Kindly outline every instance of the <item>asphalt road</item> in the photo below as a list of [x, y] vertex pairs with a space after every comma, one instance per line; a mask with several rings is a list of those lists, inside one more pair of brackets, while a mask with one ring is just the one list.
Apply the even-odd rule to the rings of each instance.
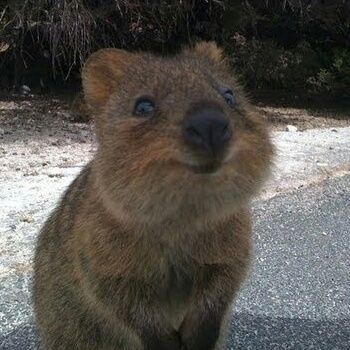
[[[254, 237], [255, 245], [255, 262], [250, 279], [242, 290], [234, 308], [229, 339], [228, 349], [301, 349], [350, 350], [350, 238], [350, 174], [342, 177], [331, 179], [313, 186], [277, 196], [267, 201], [256, 202], [254, 211], [255, 221]], [[0, 292], [0, 349], [32, 350], [37, 349], [37, 340], [32, 320], [30, 302], [30, 271], [17, 269], [15, 273], [7, 275], [1, 279]]]
[[269, 349], [304, 349], [343, 350], [350, 350], [350, 174], [290, 194], [282, 195], [257, 205], [255, 211], [255, 265], [250, 279], [237, 302], [232, 323], [229, 349], [254, 349], [258, 350]]

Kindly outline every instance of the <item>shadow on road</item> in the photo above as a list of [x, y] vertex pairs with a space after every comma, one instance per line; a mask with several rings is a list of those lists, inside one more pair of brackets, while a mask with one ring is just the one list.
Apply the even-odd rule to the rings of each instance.
[[[346, 350], [349, 349], [350, 330], [349, 325], [350, 320], [310, 320], [295, 318], [283, 318], [261, 317], [252, 315], [245, 313], [236, 315], [231, 324], [231, 328], [229, 336], [227, 350], [241, 350], [288, 349]], [[40, 349], [37, 334], [35, 328], [32, 324], [26, 324], [15, 329], [7, 335], [0, 335], [0, 350], [36, 350]]]
[[350, 319], [316, 320], [297, 318], [276, 318], [264, 316], [258, 316], [245, 313], [237, 315], [232, 319], [229, 338], [229, 343], [226, 349], [248, 349], [252, 350], [275, 349], [291, 349], [344, 350], [349, 349], [350, 331]]

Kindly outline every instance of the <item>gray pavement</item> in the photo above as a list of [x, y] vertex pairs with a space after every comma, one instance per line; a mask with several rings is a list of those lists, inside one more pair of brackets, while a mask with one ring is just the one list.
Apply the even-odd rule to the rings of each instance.
[[350, 176], [339, 177], [308, 188], [279, 196], [268, 201], [256, 203], [255, 214], [255, 262], [250, 280], [242, 291], [236, 305], [231, 327], [230, 342], [228, 349], [309, 349], [338, 350], [350, 349], [350, 188]]
[[[256, 202], [254, 210], [255, 224], [254, 232], [255, 254], [255, 261], [250, 278], [241, 292], [235, 306], [230, 331], [228, 349], [299, 349], [350, 350], [350, 261], [349, 257], [350, 245], [350, 174], [324, 181], [304, 189], [282, 194], [268, 200]], [[30, 272], [19, 268], [1, 278], [0, 293], [0, 349], [34, 350], [38, 348], [30, 303]]]

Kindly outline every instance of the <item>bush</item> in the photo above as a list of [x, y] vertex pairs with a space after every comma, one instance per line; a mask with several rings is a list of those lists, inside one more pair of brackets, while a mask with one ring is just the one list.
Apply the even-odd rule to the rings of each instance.
[[[90, 52], [102, 47], [117, 47], [121, 48], [151, 50], [164, 53], [175, 51], [184, 43], [189, 41], [195, 36], [208, 37], [220, 28], [220, 17], [224, 11], [223, 2], [218, 0], [198, 1], [187, 0], [181, 1], [99, 0], [26, 0], [22, 1], [14, 0], [0, 0], [0, 65], [5, 67], [14, 80], [15, 85], [21, 84], [26, 73], [32, 76], [49, 74], [53, 78], [67, 78], [78, 69]], [[45, 72], [37, 72], [33, 67], [39, 65], [46, 68]]]
[[338, 49], [334, 51], [333, 56], [330, 61], [330, 65], [326, 68], [321, 68], [315, 76], [309, 78], [308, 82], [310, 86], [310, 92], [318, 94], [330, 93], [336, 95], [349, 94], [350, 82], [350, 49]]
[[233, 36], [232, 43], [229, 50], [233, 66], [237, 67], [242, 75], [248, 86], [254, 89], [271, 88], [285, 89], [287, 88], [298, 89], [305, 81], [305, 77], [318, 67], [314, 67], [315, 53], [307, 42], [302, 42], [292, 49], [286, 49], [277, 45], [273, 40], [268, 40], [260, 41], [254, 38], [248, 40], [243, 36], [238, 33]]
[[232, 63], [251, 89], [292, 89], [310, 93], [349, 94], [350, 0], [204, 0], [160, 1], [138, 0], [0, 0], [0, 66], [3, 73], [0, 79], [0, 86], [19, 85], [28, 82], [39, 87], [47, 87], [50, 81], [74, 80], [78, 75], [81, 64], [91, 52], [99, 48], [109, 46], [137, 50], [149, 50], [164, 54], [175, 53], [182, 45], [199, 39], [216, 40], [226, 48]]

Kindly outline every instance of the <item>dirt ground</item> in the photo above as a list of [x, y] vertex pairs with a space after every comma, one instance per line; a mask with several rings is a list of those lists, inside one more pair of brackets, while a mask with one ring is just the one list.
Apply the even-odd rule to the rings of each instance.
[[[79, 130], [91, 130], [91, 127], [86, 123], [80, 123], [80, 116], [77, 112], [71, 97], [67, 96], [52, 97], [42, 96], [33, 96], [23, 97], [14, 95], [0, 96], [0, 139], [4, 134], [11, 135], [16, 134], [16, 137], [40, 133], [48, 134], [48, 136], [67, 134], [68, 138], [78, 139], [82, 142], [90, 140], [86, 133], [80, 133]], [[257, 102], [256, 107], [263, 118], [267, 120], [274, 130], [285, 130], [287, 125], [294, 125], [300, 131], [312, 128], [337, 127], [344, 127], [350, 125], [350, 106], [346, 107], [341, 107], [333, 104], [319, 105], [311, 104], [305, 107], [277, 106], [274, 104], [268, 104], [261, 102]]]
[[46, 169], [52, 171], [52, 167], [66, 168], [75, 166], [85, 162], [89, 155], [93, 153], [95, 145], [92, 127], [92, 123], [74, 123], [74, 115], [71, 111], [68, 103], [62, 100], [54, 98], [22, 98], [18, 97], [13, 99], [0, 99], [0, 180], [12, 176], [36, 176], [43, 174], [56, 177], [55, 173], [47, 174]]
[[[41, 96], [29, 96], [25, 97], [15, 96], [0, 96], [0, 178], [31, 176], [35, 176], [43, 174], [51, 177], [60, 176], [54, 172], [54, 168], [70, 168], [86, 162], [92, 155], [96, 146], [94, 139], [92, 123], [78, 123], [79, 115], [72, 110], [72, 98], [65, 98]], [[332, 106], [321, 110], [313, 108], [299, 108], [267, 106], [260, 103], [256, 106], [262, 117], [267, 120], [273, 130], [278, 131], [285, 131], [288, 125], [295, 126], [299, 132], [311, 128], [342, 127], [350, 125], [350, 112]]]
[[275, 130], [286, 130], [286, 125], [291, 125], [296, 126], [299, 131], [302, 131], [313, 128], [340, 127], [350, 126], [350, 108], [348, 109], [339, 108], [335, 106], [330, 106], [323, 108], [308, 108], [286, 107], [275, 107], [263, 105], [256, 106], [263, 116]]

